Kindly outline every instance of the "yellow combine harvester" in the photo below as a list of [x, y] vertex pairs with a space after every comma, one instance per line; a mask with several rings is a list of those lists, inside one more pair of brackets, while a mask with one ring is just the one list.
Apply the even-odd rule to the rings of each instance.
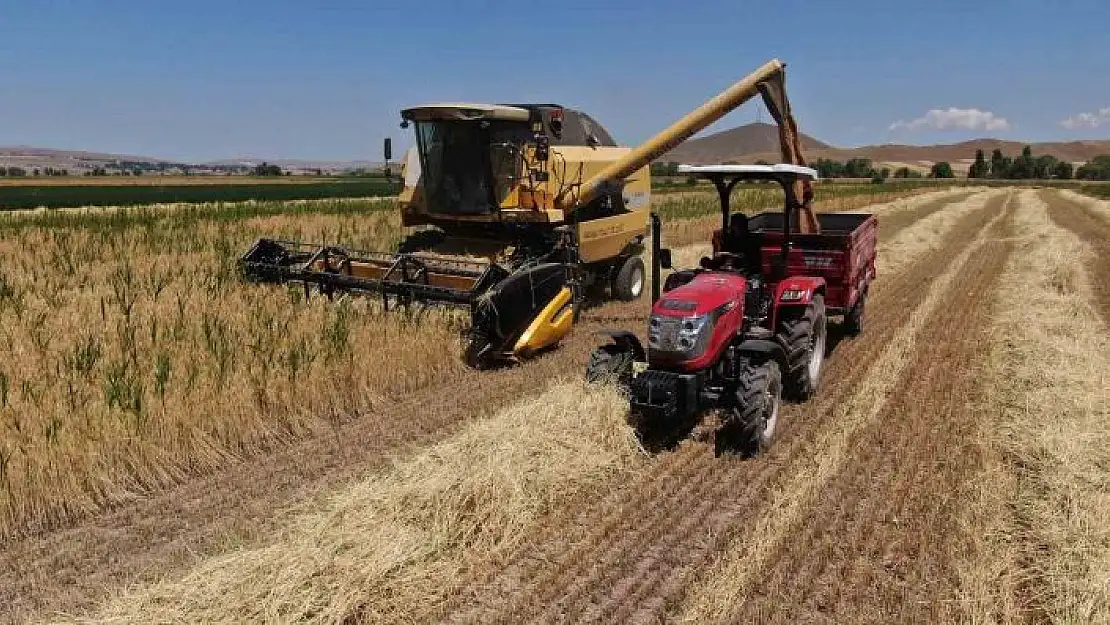
[[[774, 59], [636, 148], [618, 147], [605, 129], [585, 113], [554, 104], [434, 104], [402, 110], [402, 127], [415, 126], [415, 147], [406, 154], [403, 164], [404, 189], [398, 197], [404, 226], [426, 228], [409, 237], [397, 253], [361, 252], [334, 246], [261, 239], [240, 259], [244, 275], [253, 281], [313, 285], [328, 295], [338, 291], [380, 295], [385, 308], [410, 304], [464, 306], [472, 314], [465, 359], [474, 368], [526, 357], [556, 343], [572, 329], [590, 285], [607, 285], [612, 297], [629, 300], [640, 297], [646, 280], [641, 246], [647, 233], [650, 198], [649, 163], [759, 93], [779, 125], [784, 162], [804, 165], [784, 86], [784, 64]], [[796, 197], [812, 197], [801, 190]], [[815, 228], [815, 220], [801, 222]]]

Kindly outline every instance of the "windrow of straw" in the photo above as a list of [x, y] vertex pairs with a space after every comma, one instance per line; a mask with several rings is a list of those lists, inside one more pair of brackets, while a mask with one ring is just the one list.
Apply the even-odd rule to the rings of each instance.
[[[1107, 327], [1095, 306], [1093, 282], [1110, 280], [1110, 276], [1090, 274], [1093, 252], [1074, 234], [1052, 223], [1043, 201], [1031, 193], [1023, 193], [1016, 221], [1018, 244], [995, 300], [994, 347], [986, 380], [989, 409], [984, 412], [982, 453], [988, 461], [978, 481], [968, 492], [967, 528], [977, 538], [961, 563], [960, 576], [965, 590], [963, 623], [1110, 623], [1110, 453], [1110, 341]], [[1064, 210], [1082, 210], [1072, 204]]]
[[434, 610], [453, 580], [462, 578], [468, 554], [489, 554], [512, 548], [547, 512], [635, 468], [645, 457], [626, 422], [627, 401], [611, 387], [562, 382], [487, 419], [472, 423], [457, 435], [335, 494], [323, 509], [302, 514], [268, 545], [233, 552], [204, 562], [183, 577], [125, 595], [110, 603], [101, 615], [86, 622], [111, 623], [205, 622], [210, 623], [275, 622], [335, 623], [355, 620], [387, 623], [410, 622]]

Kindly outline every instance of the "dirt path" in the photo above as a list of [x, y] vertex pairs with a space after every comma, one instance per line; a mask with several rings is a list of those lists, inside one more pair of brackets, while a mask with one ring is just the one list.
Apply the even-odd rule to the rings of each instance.
[[1102, 317], [1106, 323], [1110, 325], [1110, 222], [1087, 208], [1066, 198], [1057, 192], [1045, 191], [1040, 194], [1040, 199], [1048, 205], [1048, 213], [1053, 222], [1070, 231], [1092, 247], [1095, 252], [1095, 265], [1089, 268], [1095, 297]]
[[[942, 248], [927, 253], [905, 272], [877, 285], [871, 302], [870, 325], [860, 339], [841, 344], [830, 358], [822, 392], [814, 401], [788, 409], [780, 438], [771, 452], [755, 462], [714, 458], [709, 446], [693, 443], [658, 457], [641, 478], [618, 489], [602, 500], [583, 503], [580, 512], [553, 521], [508, 560], [487, 563], [487, 573], [476, 586], [461, 592], [453, 622], [601, 622], [656, 621], [682, 593], [692, 574], [727, 543], [728, 536], [755, 523], [779, 482], [791, 474], [801, 460], [822, 452], [815, 445], [817, 433], [836, 419], [838, 408], [857, 392], [878, 356], [921, 304], [933, 279], [1001, 213], [1005, 197], [997, 196], [984, 207], [961, 218]], [[961, 286], [951, 290], [950, 298], [961, 298]]]
[[[560, 349], [522, 367], [478, 375], [449, 387], [439, 386], [420, 391], [390, 411], [388, 419], [369, 414], [337, 428], [332, 437], [304, 441], [278, 453], [232, 466], [220, 474], [198, 479], [182, 486], [94, 518], [75, 527], [0, 545], [0, 619], [23, 620], [32, 614], [60, 610], [76, 613], [89, 608], [116, 588], [147, 582], [230, 546], [251, 543], [277, 528], [278, 520], [299, 509], [309, 507], [331, 488], [379, 467], [394, 456], [449, 436], [464, 422], [487, 415], [535, 391], [537, 382], [579, 371], [597, 340], [591, 331], [605, 326], [639, 327], [647, 304], [613, 304], [589, 312], [585, 322]], [[883, 219], [882, 237], [887, 240], [911, 224], [967, 197], [962, 194], [933, 200]], [[675, 463], [654, 468], [653, 475], [665, 476], [674, 469], [676, 481], [684, 481], [686, 463], [698, 466], [704, 475], [727, 468], [688, 451], [677, 454]], [[670, 488], [666, 479], [657, 487], [648, 476], [643, 487]], [[945, 255], [933, 254], [936, 263]]]

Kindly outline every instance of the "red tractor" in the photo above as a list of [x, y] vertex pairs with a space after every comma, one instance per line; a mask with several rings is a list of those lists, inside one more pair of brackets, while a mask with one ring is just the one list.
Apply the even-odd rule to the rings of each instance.
[[[678, 172], [711, 180], [719, 192], [723, 227], [713, 234], [713, 256], [702, 258], [699, 268], [678, 270], [668, 276], [660, 294], [661, 270], [671, 268], [671, 251], [660, 248], [660, 220], [653, 214], [653, 304], [647, 335], [647, 350], [632, 331], [608, 331], [611, 342], [593, 351], [587, 370], [588, 380], [612, 379], [628, 392], [633, 416], [642, 434], [679, 430], [709, 410], [720, 410], [722, 423], [715, 436], [715, 451], [753, 455], [767, 448], [774, 437], [783, 396], [803, 402], [818, 390], [827, 344], [827, 318], [841, 315], [843, 331], [854, 336], [862, 330], [868, 288], [875, 275], [877, 219], [871, 214], [835, 213], [817, 215], [818, 233], [806, 234], [792, 231], [791, 216], [801, 205], [796, 195], [797, 181], [817, 179], [814, 169], [793, 165], [722, 165], [701, 167], [681, 166]], [[755, 215], [730, 214], [729, 197], [736, 183], [756, 180], [777, 182], [785, 192], [785, 211]]]

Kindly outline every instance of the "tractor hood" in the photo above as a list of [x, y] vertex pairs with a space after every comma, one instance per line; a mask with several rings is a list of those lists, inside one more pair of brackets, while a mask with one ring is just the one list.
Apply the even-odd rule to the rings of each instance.
[[704, 314], [717, 310], [729, 302], [743, 302], [748, 282], [743, 276], [721, 272], [706, 272], [695, 276], [693, 280], [664, 294], [653, 306], [653, 313], [664, 316], [685, 317]]

